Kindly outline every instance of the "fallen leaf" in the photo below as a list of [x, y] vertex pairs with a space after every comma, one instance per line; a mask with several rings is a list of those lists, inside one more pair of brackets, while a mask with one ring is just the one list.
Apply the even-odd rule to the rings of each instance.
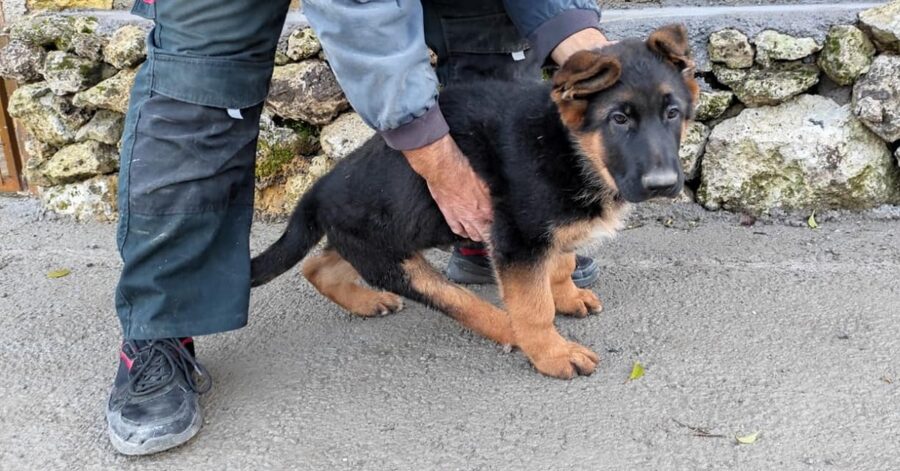
[[756, 442], [760, 432], [758, 431], [749, 435], [736, 437], [737, 442], [741, 444], [752, 444]]
[[635, 362], [629, 376], [629, 382], [640, 378], [644, 375], [644, 368], [640, 362]]
[[807, 223], [810, 228], [815, 229], [819, 227], [818, 223], [816, 222], [815, 215], [815, 211], [813, 211], [809, 218], [808, 217]]
[[60, 269], [58, 269], [51, 271], [47, 274], [47, 277], [51, 279], [61, 278], [67, 276], [71, 273], [71, 270], [64, 268]]

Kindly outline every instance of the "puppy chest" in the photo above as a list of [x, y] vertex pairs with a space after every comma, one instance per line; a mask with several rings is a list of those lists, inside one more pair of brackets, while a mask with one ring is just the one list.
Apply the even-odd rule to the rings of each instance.
[[553, 230], [553, 245], [558, 249], [564, 251], [572, 251], [586, 244], [595, 239], [614, 236], [616, 232], [622, 228], [624, 217], [623, 211], [617, 210], [613, 211], [609, 211], [601, 217], [591, 219], [567, 224], [558, 227]]

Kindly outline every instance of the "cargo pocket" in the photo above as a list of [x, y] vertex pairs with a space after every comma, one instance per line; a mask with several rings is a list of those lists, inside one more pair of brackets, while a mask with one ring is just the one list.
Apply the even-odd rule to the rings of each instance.
[[154, 94], [143, 106], [135, 132], [135, 140], [130, 168], [129, 207], [134, 214], [153, 215], [187, 214], [223, 210], [232, 206], [252, 206], [254, 166], [259, 117], [262, 104], [241, 110], [244, 119], [234, 119], [225, 109], [209, 107], [187, 103], [161, 95]]

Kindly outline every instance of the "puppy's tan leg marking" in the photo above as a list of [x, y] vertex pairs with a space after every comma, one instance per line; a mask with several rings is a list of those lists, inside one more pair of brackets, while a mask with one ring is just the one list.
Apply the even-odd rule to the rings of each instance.
[[588, 375], [593, 373], [600, 358], [589, 349], [577, 343], [568, 341], [557, 332], [553, 323], [555, 312], [554, 302], [550, 280], [550, 260], [544, 260], [534, 266], [526, 267], [507, 267], [499, 270], [499, 275], [503, 298], [509, 313], [515, 338], [515, 343], [526, 355], [538, 371], [546, 375], [570, 380], [577, 374]]
[[432, 267], [420, 254], [402, 263], [403, 269], [407, 273], [412, 289], [419, 293], [436, 307], [455, 319], [465, 327], [495, 342], [506, 345], [512, 345], [514, 338], [511, 327], [509, 317], [504, 311], [478, 297], [470, 291], [449, 281]]
[[591, 290], [577, 288], [572, 279], [572, 274], [576, 266], [575, 252], [561, 252], [551, 256], [550, 285], [556, 312], [560, 314], [582, 318], [591, 313], [599, 313], [602, 309], [602, 304], [598, 297]]
[[355, 315], [363, 317], [383, 316], [400, 310], [404, 305], [401, 297], [393, 293], [373, 290], [361, 285], [361, 277], [351, 264], [345, 260], [333, 250], [327, 250], [320, 255], [308, 258], [304, 263], [302, 270], [304, 275], [316, 288], [319, 292]]

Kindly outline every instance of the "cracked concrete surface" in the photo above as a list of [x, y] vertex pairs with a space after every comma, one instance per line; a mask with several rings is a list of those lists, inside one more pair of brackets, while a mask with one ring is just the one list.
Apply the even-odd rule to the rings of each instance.
[[[114, 372], [119, 331], [111, 300], [119, 266], [112, 226], [41, 218], [33, 200], [0, 198], [0, 469], [413, 469], [673, 469], [886, 470], [900, 467], [900, 285], [900, 224], [895, 210], [881, 211], [881, 218], [822, 213], [818, 230], [769, 222], [741, 228], [736, 215], [707, 213], [695, 207], [654, 206], [637, 213], [630, 230], [585, 252], [598, 258], [603, 273], [595, 288], [607, 307], [601, 315], [582, 320], [559, 319], [560, 332], [595, 349], [604, 359], [595, 375], [568, 382], [537, 375], [518, 351], [510, 353], [461, 329], [451, 319], [414, 304], [388, 319], [354, 319], [320, 296], [294, 271], [253, 293], [250, 326], [239, 331], [198, 339], [199, 355], [214, 377], [214, 390], [203, 398], [205, 429], [188, 445], [150, 458], [117, 457], [108, 443], [102, 409]], [[256, 224], [252, 243], [256, 251], [277, 237], [282, 226]], [[625, 382], [634, 360], [645, 364], [646, 376], [629, 384]], [[755, 445], [736, 445], [734, 435], [762, 431]], [[45, 273], [60, 266], [72, 269], [71, 276], [50, 281]], [[726, 438], [701, 438], [679, 422]], [[496, 301], [494, 288], [478, 288], [479, 292]], [[442, 264], [447, 254], [435, 251], [431, 258]]]

